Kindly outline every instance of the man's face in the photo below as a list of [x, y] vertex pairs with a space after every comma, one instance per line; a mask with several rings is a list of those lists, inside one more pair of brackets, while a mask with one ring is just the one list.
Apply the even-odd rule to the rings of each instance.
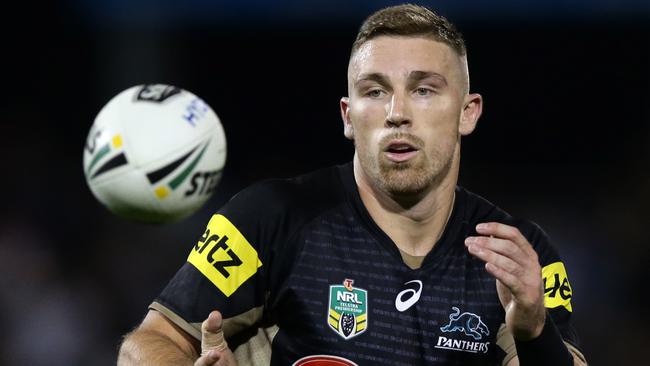
[[468, 81], [466, 61], [445, 44], [426, 38], [380, 36], [364, 43], [351, 58], [348, 72], [349, 98], [341, 99], [341, 108], [344, 121], [346, 138], [354, 139], [357, 156], [364, 174], [375, 185], [391, 194], [409, 194], [422, 192], [446, 176], [458, 154], [460, 135], [471, 133], [480, 112], [480, 95], [467, 95]]

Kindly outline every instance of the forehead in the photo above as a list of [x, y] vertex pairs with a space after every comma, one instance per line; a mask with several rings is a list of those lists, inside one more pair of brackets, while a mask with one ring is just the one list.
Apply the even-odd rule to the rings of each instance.
[[447, 45], [429, 38], [419, 37], [380, 36], [364, 43], [351, 57], [348, 72], [348, 76], [351, 82], [361, 74], [374, 73], [381, 73], [390, 76], [407, 75], [412, 71], [426, 71], [438, 73], [448, 78], [458, 76], [461, 66], [461, 57], [451, 48]]

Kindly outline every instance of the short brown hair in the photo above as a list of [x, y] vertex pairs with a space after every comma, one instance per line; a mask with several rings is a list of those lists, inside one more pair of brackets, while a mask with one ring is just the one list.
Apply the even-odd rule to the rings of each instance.
[[352, 47], [352, 55], [366, 42], [376, 37], [384, 35], [389, 36], [421, 36], [433, 39], [446, 44], [456, 51], [460, 56], [466, 55], [466, 50], [465, 43], [460, 32], [444, 17], [437, 14], [431, 10], [422, 6], [411, 4], [400, 5], [384, 8], [369, 16], [362, 25], [358, 33], [355, 41]]

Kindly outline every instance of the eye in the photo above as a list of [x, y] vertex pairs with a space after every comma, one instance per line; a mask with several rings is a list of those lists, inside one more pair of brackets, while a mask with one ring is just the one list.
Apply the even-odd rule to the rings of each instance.
[[366, 95], [372, 98], [378, 98], [382, 96], [384, 92], [383, 90], [379, 89], [372, 89], [367, 92]]
[[433, 93], [433, 90], [424, 87], [420, 87], [415, 90], [415, 91], [418, 96], [427, 96]]

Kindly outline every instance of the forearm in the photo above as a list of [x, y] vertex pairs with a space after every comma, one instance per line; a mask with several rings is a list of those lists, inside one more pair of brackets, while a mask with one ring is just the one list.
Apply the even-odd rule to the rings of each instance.
[[579, 365], [583, 364], [575, 361], [580, 361], [576, 355], [579, 351], [568, 346], [563, 340], [559, 331], [548, 314], [547, 315], [542, 333], [536, 338], [532, 340], [522, 341], [515, 340], [517, 352], [518, 364], [525, 366], [537, 366], [556, 365], [560, 366]]
[[136, 330], [127, 336], [121, 346], [117, 362], [118, 366], [173, 366], [190, 366], [194, 364], [194, 360], [198, 357], [195, 350], [191, 349], [183, 350], [168, 337], [158, 332], [149, 330]]

